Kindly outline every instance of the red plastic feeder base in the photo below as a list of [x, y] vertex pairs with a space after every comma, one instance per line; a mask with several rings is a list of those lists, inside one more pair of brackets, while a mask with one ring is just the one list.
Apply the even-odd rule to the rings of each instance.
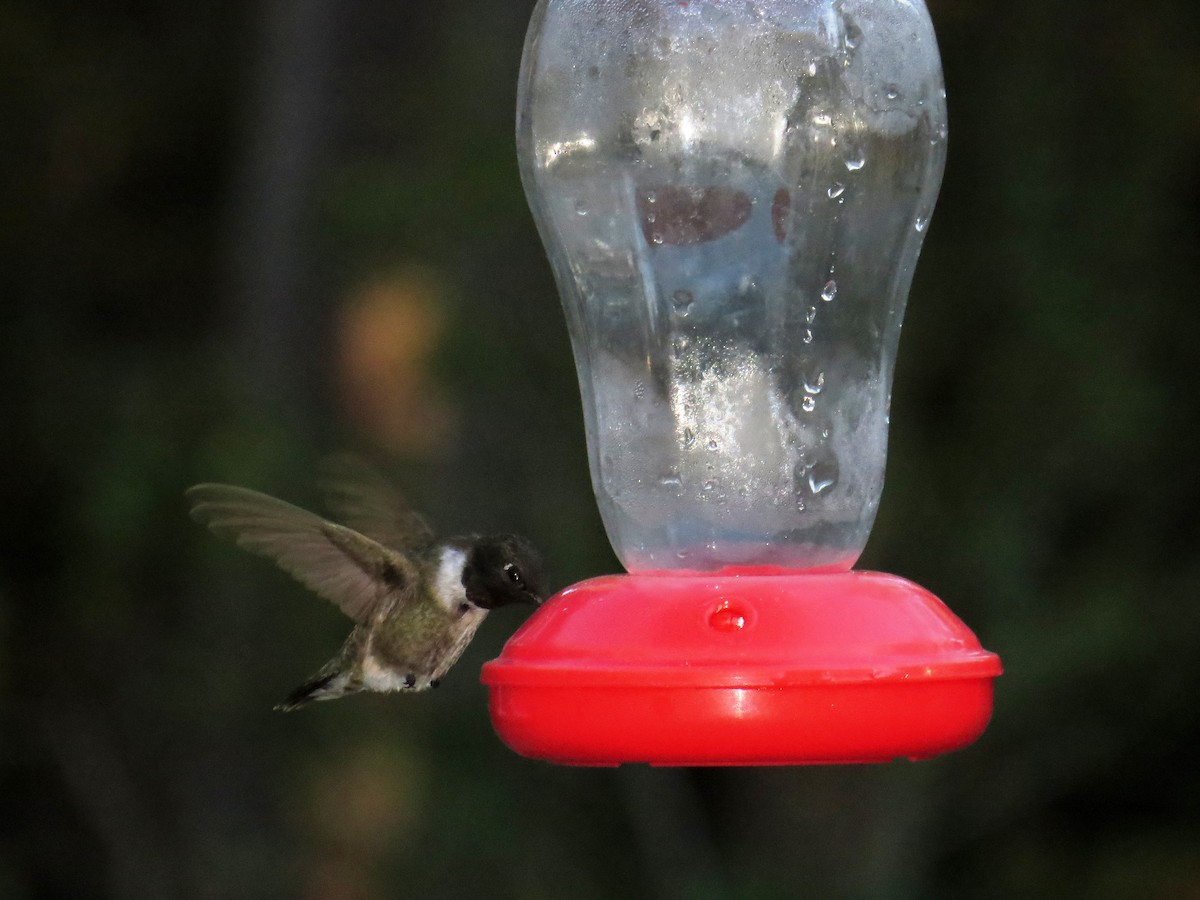
[[509, 640], [500, 656], [483, 667], [482, 680], [489, 687], [491, 719], [500, 738], [519, 754], [564, 764], [749, 765], [881, 762], [899, 758], [926, 758], [967, 746], [984, 731], [992, 711], [992, 679], [1002, 673], [999, 657], [983, 649], [971, 631], [931, 593], [899, 577], [871, 572], [824, 574], [721, 573], [700, 575], [654, 574], [607, 576], [579, 583], [554, 596]]

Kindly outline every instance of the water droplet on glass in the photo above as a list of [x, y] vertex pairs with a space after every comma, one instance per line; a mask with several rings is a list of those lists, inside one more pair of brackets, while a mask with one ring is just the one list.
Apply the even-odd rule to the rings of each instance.
[[657, 217], [655, 213], [651, 212], [646, 214], [645, 220], [648, 224], [652, 224], [656, 221]]
[[838, 468], [835, 461], [824, 461], [815, 464], [809, 469], [807, 477], [807, 484], [811, 493], [815, 495], [819, 494], [835, 485], [838, 477]]
[[809, 63], [807, 67], [807, 73], [810, 77], [816, 75], [818, 67], [815, 61]]
[[832, 123], [832, 119], [830, 115], [826, 113], [818, 113], [813, 116], [812, 120], [813, 124], [819, 127], [829, 127]]
[[814, 410], [816, 405], [814, 396], [809, 395], [805, 395], [802, 401], [801, 407], [804, 412], [811, 412]]
[[589, 211], [586, 201], [582, 200], [577, 200], [575, 203], [575, 211], [578, 216], [586, 216]]
[[917, 232], [923, 232], [927, 226], [928, 218], [926, 215], [918, 215], [914, 222], [914, 227]]
[[865, 164], [865, 157], [861, 150], [853, 149], [844, 160], [845, 167], [850, 171], [857, 171], [862, 169]]
[[681, 445], [683, 449], [689, 449], [694, 445], [696, 438], [694, 432], [689, 428], [685, 428], [683, 434]]
[[819, 394], [823, 388], [824, 382], [824, 376], [823, 372], [817, 372], [813, 378], [805, 377], [803, 384], [804, 391], [809, 394]]
[[836, 297], [838, 290], [837, 282], [833, 279], [829, 279], [825, 284], [820, 295], [821, 299], [826, 302], [832, 301]]
[[845, 23], [845, 44], [846, 48], [852, 50], [857, 48], [863, 36], [862, 30], [847, 17]]
[[650, 238], [651, 242], [656, 245], [661, 245], [663, 242], [663, 236], [659, 233], [653, 233]]
[[656, 203], [657, 197], [656, 192], [652, 191], [648, 191], [645, 195], [645, 198], [648, 203], [652, 204]]
[[714, 490], [717, 485], [717, 481], [713, 479], [708, 479], [703, 484], [703, 488], [704, 492], [710, 492]]
[[817, 306], [810, 306], [807, 310], [805, 316], [807, 324], [811, 324], [814, 322], [817, 315]]
[[806, 344], [812, 343], [814, 339], [811, 329], [806, 329], [802, 335], [802, 342]]
[[809, 490], [814, 494], [818, 494], [828, 488], [833, 484], [833, 480], [819, 478], [816, 474], [811, 473], [808, 477], [808, 482]]
[[675, 311], [682, 316], [686, 316], [690, 311], [695, 298], [689, 290], [680, 289], [675, 291], [672, 295], [672, 301]]
[[710, 439], [707, 443], [707, 449], [711, 451], [716, 451], [719, 445], [717, 439]]
[[691, 553], [687, 550], [677, 550], [676, 556], [680, 559], [686, 559], [690, 557]]
[[679, 472], [672, 470], [660, 478], [660, 484], [665, 487], [682, 486], [682, 479]]
[[845, 185], [839, 182], [835, 182], [827, 189], [827, 196], [831, 199], [835, 199], [841, 196], [845, 190]]
[[886, 84], [884, 90], [886, 99], [890, 101], [894, 101], [901, 98], [902, 95], [900, 89], [894, 84]]

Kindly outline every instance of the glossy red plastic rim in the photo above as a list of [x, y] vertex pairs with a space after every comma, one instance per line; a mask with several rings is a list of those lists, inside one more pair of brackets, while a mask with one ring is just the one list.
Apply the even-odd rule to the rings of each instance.
[[483, 667], [493, 725], [504, 742], [523, 755], [568, 764], [736, 765], [865, 762], [928, 757], [964, 747], [983, 733], [992, 711], [992, 681], [1001, 671], [999, 657], [984, 650], [969, 629], [929, 592], [897, 576], [866, 572], [826, 574], [755, 574], [744, 572], [697, 575], [657, 574], [607, 576], [576, 584], [553, 597], [509, 640], [500, 656]]

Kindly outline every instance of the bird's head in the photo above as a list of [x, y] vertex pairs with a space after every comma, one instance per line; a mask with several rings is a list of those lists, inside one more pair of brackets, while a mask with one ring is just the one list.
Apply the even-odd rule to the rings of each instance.
[[473, 541], [468, 551], [462, 580], [468, 601], [481, 608], [488, 609], [515, 603], [540, 604], [544, 598], [542, 557], [530, 542], [516, 535], [503, 534], [479, 538]]

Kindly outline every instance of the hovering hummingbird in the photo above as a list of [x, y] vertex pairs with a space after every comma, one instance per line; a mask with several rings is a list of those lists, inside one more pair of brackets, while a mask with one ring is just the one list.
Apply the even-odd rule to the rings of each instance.
[[541, 603], [541, 557], [527, 540], [512, 534], [461, 536], [438, 542], [426, 522], [412, 511], [379, 475], [355, 458], [338, 457], [329, 462], [322, 486], [332, 513], [347, 524], [339, 524], [273, 497], [249, 489], [223, 484], [199, 484], [187, 489], [192, 518], [249, 551], [266, 557], [318, 594], [336, 604], [355, 624], [339, 653], [275, 708], [283, 711], [361, 691], [420, 691], [435, 686], [456, 662], [490, 609], [513, 603]]

